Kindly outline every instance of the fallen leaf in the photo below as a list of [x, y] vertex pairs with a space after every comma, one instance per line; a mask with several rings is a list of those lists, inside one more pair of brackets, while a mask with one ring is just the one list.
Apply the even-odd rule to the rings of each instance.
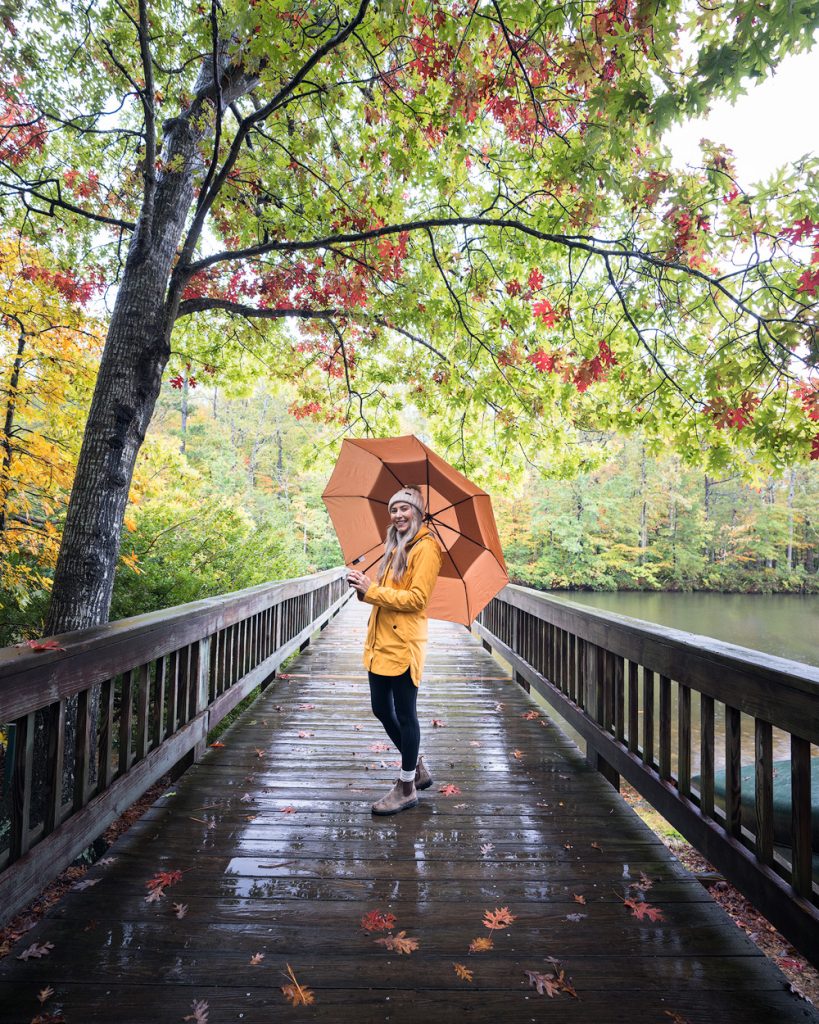
[[62, 1013], [58, 1011], [56, 1012], [46, 1011], [45, 1013], [39, 1014], [32, 1018], [31, 1024], [66, 1024], [66, 1019]]
[[163, 889], [180, 881], [184, 873], [180, 870], [173, 870], [171, 871], [160, 871], [151, 879], [145, 883], [148, 888], [152, 890], [159, 888]]
[[287, 805], [287, 806], [280, 808], [280, 812], [286, 814], [291, 814], [296, 813], [296, 809], [291, 805]]
[[17, 957], [18, 960], [27, 961], [32, 958], [40, 958], [48, 955], [53, 949], [55, 944], [48, 942], [41, 944], [35, 943], [33, 943]]
[[370, 745], [369, 750], [373, 752], [385, 752], [391, 749], [389, 744], [381, 742], [377, 742]]
[[266, 753], [263, 749], [258, 748], [254, 748], [257, 754], [258, 758], [262, 759], [263, 758], [265, 757]]
[[484, 855], [488, 854], [494, 850], [494, 844], [487, 842], [489, 843], [482, 844], [480, 848], [480, 852]]
[[530, 987], [534, 987], [539, 995], [546, 995], [552, 998], [560, 991], [555, 974], [548, 974], [526, 970], [525, 974], [529, 982]]
[[185, 1021], [191, 1021], [195, 1024], [208, 1024], [208, 1003], [203, 1000], [193, 1000], [191, 1007], [193, 1012], [182, 1019]]
[[265, 954], [261, 952], [257, 952], [250, 957], [249, 965], [253, 966], [257, 966], [261, 965], [265, 958]]
[[177, 919], [183, 919], [186, 915], [188, 910], [188, 906], [184, 904], [173, 902], [172, 907], [173, 911]]
[[220, 741], [217, 740], [209, 745], [211, 748], [220, 749], [225, 747], [225, 744]]
[[599, 850], [597, 851], [603, 852], [601, 847], [600, 844], [595, 841], [594, 841], [590, 844], [593, 849]]
[[524, 755], [524, 751], [517, 749], [513, 751], [513, 755], [516, 759], [520, 760], [523, 759]]
[[35, 652], [52, 651], [63, 651], [66, 649], [61, 646], [54, 640], [28, 640], [25, 645]]
[[471, 747], [480, 747], [481, 743], [473, 740], [473, 741], [468, 742]]
[[241, 802], [248, 803], [253, 801], [253, 797], [249, 793], [245, 793], [240, 799]]
[[391, 912], [383, 913], [379, 910], [374, 910], [362, 916], [360, 926], [367, 931], [390, 931], [396, 925], [396, 917]]
[[290, 979], [290, 983], [280, 987], [286, 999], [290, 1001], [293, 1006], [306, 1005], [312, 1005], [315, 1001], [315, 995], [310, 989], [299, 984], [290, 965], [286, 964], [288, 974], [284, 975]]
[[445, 784], [438, 789], [440, 793], [446, 796], [459, 795], [461, 792], [460, 788], [456, 785], [452, 784]]
[[54, 993], [54, 989], [49, 986], [44, 987], [46, 988], [41, 989], [37, 996], [38, 1000], [42, 1006]]
[[497, 908], [493, 911], [485, 910], [483, 925], [491, 930], [506, 928], [516, 920], [516, 916], [511, 914], [507, 906], [501, 908]]
[[577, 894], [573, 894], [573, 900], [577, 903], [582, 905], [586, 905], [586, 900], [585, 896]]
[[566, 920], [571, 922], [576, 923], [582, 920], [589, 915], [578, 913], [571, 913], [566, 916]]
[[453, 967], [458, 978], [467, 982], [473, 982], [473, 971], [469, 970], [466, 966], [460, 963], [453, 962]]
[[117, 861], [118, 858], [115, 856], [107, 856], [102, 858], [98, 861], [96, 863], [101, 866], [109, 866]]
[[673, 1024], [690, 1024], [689, 1020], [679, 1013], [669, 1010], [665, 1010], [664, 1014], [670, 1018]]
[[363, 726], [359, 724], [354, 724], [352, 727], [354, 731], [363, 731]]
[[71, 886], [72, 891], [83, 891], [97, 885], [102, 879], [98, 878], [96, 879], [82, 879]]
[[[301, 704], [297, 706], [298, 710], [311, 710], [315, 709], [316, 705], [309, 703], [311, 704]], [[291, 677], [286, 677], [289, 678]]]
[[438, 728], [442, 728], [446, 727], [446, 723], [440, 719], [432, 719], [432, 726]]
[[521, 717], [526, 720], [535, 720], [540, 718], [540, 713], [533, 709], [523, 714]]
[[151, 892], [143, 899], [147, 904], [159, 902], [164, 895], [164, 890], [161, 886], [151, 890]]
[[377, 944], [382, 944], [389, 950], [395, 952], [408, 955], [419, 948], [419, 941], [415, 938], [407, 937], [405, 931], [401, 931], [393, 936], [391, 935], [375, 940]]
[[[315, 736], [315, 732], [307, 730], [303, 730], [298, 733], [298, 738], [310, 738]], [[390, 749], [386, 745], [383, 749]]]
[[624, 901], [625, 906], [629, 908], [633, 916], [641, 920], [648, 920], [655, 922], [664, 920], [663, 914], [660, 908], [655, 907], [645, 902], [638, 902], [628, 899]]
[[489, 937], [479, 937], [472, 940], [469, 947], [469, 952], [483, 952], [488, 951], [494, 948], [493, 940]]

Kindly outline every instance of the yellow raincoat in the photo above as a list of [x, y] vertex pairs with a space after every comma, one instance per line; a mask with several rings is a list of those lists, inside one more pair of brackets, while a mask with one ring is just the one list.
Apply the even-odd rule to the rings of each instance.
[[402, 675], [409, 667], [414, 686], [419, 686], [423, 670], [428, 632], [427, 605], [442, 564], [442, 555], [438, 542], [425, 526], [421, 526], [408, 547], [407, 569], [400, 581], [396, 581], [388, 569], [383, 585], [371, 584], [362, 600], [375, 606], [370, 616], [363, 658], [365, 667], [376, 674], [392, 676]]

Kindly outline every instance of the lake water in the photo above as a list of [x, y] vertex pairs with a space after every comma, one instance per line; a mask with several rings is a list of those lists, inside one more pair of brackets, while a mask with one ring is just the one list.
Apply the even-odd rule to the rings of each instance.
[[707, 636], [783, 657], [819, 666], [819, 595], [776, 595], [652, 592], [562, 592], [551, 592], [550, 596]]

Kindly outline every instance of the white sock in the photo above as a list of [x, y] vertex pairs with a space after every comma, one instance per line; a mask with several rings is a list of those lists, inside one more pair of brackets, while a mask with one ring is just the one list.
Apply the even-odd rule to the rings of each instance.
[[401, 768], [399, 777], [401, 782], [408, 782], [413, 781], [414, 783], [416, 772], [415, 774], [415, 770], [406, 771]]

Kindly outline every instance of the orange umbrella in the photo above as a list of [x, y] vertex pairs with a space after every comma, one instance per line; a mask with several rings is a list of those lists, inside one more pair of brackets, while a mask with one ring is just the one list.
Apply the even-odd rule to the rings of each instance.
[[366, 573], [377, 567], [383, 555], [386, 531], [390, 523], [388, 501], [400, 487], [417, 486], [424, 497], [426, 509], [424, 522], [436, 536], [444, 553], [442, 568], [427, 609], [428, 616], [469, 625], [490, 600], [509, 582], [489, 496], [412, 435], [393, 438], [343, 441], [339, 458], [322, 496], [338, 536], [346, 564]]

